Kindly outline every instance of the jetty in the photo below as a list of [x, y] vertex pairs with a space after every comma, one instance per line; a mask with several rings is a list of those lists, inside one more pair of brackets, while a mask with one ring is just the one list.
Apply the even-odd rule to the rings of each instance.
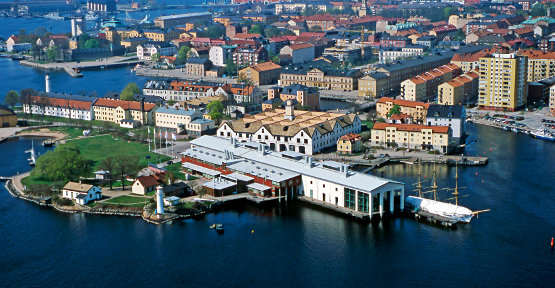
[[82, 71], [108, 69], [129, 66], [133, 66], [144, 63], [144, 61], [140, 60], [135, 56], [130, 57], [118, 56], [106, 58], [101, 61], [75, 62], [51, 63], [42, 64], [26, 60], [20, 61], [21, 65], [47, 71], [64, 71], [72, 77], [76, 78], [83, 77]]

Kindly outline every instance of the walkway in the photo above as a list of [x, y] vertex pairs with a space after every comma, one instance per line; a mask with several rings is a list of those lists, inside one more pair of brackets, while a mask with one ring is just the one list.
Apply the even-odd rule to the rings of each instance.
[[24, 190], [25, 190], [25, 186], [21, 183], [21, 179], [22, 179], [30, 175], [30, 171], [25, 173], [14, 176], [13, 181], [13, 185], [19, 193], [23, 194]]

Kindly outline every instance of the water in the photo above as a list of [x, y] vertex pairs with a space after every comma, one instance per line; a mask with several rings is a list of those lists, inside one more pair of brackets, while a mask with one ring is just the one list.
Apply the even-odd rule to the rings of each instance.
[[[63, 93], [84, 94], [88, 95], [95, 94], [100, 97], [110, 91], [122, 91], [125, 86], [131, 82], [135, 82], [139, 87], [143, 87], [147, 79], [143, 77], [137, 76], [130, 71], [130, 67], [123, 67], [114, 69], [83, 71], [84, 78], [73, 78], [63, 71], [55, 72], [50, 72], [51, 86], [51, 91]], [[6, 58], [0, 58], [0, 67], [2, 67], [2, 78], [0, 88], [0, 103], [3, 103], [3, 99], [9, 90], [14, 90], [19, 91], [24, 88], [32, 88], [39, 91], [44, 91], [45, 87], [45, 72], [43, 71], [20, 65], [18, 61], [13, 61]]]
[[[490, 212], [455, 230], [449, 230], [408, 219], [395, 219], [375, 226], [358, 223], [340, 216], [299, 204], [281, 210], [250, 207], [208, 215], [202, 219], [160, 226], [152, 225], [135, 218], [61, 214], [12, 197], [0, 187], [0, 209], [4, 218], [0, 225], [3, 243], [0, 247], [0, 276], [5, 286], [71, 286], [90, 287], [110, 285], [116, 287], [147, 286], [212, 287], [276, 286], [343, 287], [363, 286], [468, 287], [551, 287], [555, 271], [553, 251], [548, 246], [555, 229], [555, 200], [553, 187], [555, 144], [504, 131], [470, 124], [470, 133], [480, 141], [468, 147], [468, 153], [490, 156], [490, 163], [483, 167], [464, 167], [459, 169], [459, 186], [468, 187], [463, 193], [472, 196], [461, 199], [461, 203], [473, 209], [492, 208]], [[29, 141], [0, 143], [0, 175], [28, 169], [22, 152]], [[416, 180], [415, 166], [386, 166], [375, 173], [407, 182], [407, 191]], [[454, 168], [438, 167], [439, 186], [451, 185]], [[226, 230], [222, 236], [217, 234], [208, 226], [216, 222], [224, 223]], [[424, 174], [431, 175], [430, 166], [424, 166]]]

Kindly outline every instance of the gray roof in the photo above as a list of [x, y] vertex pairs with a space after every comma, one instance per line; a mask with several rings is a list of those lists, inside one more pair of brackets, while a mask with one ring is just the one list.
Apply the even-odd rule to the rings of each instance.
[[233, 187], [237, 185], [233, 182], [223, 179], [219, 178], [215, 178], [210, 181], [203, 184], [203, 186], [216, 190], [220, 190]]
[[196, 64], [207, 64], [210, 60], [206, 58], [196, 57], [190, 57], [189, 59], [188, 57], [187, 63]]
[[71, 100], [89, 102], [93, 103], [99, 98], [95, 97], [82, 95], [77, 95], [61, 93], [49, 92], [41, 92], [38, 96], [42, 96], [59, 99]]
[[281, 94], [294, 95], [296, 95], [298, 91], [305, 91], [308, 93], [317, 93], [318, 91], [318, 89], [314, 87], [308, 87], [304, 85], [298, 84], [293, 84], [295, 85], [290, 85], [283, 88], [281, 92]]
[[465, 110], [464, 106], [460, 105], [430, 105], [427, 111], [427, 113], [426, 117], [429, 118], [447, 118], [460, 119], [464, 113], [466, 111]]
[[196, 113], [200, 113], [193, 109], [178, 109], [171, 107], [167, 106], [163, 106], [158, 109], [157, 109], [156, 113], [161, 113], [178, 115], [187, 116], [191, 116], [195, 114]]
[[267, 186], [257, 183], [252, 183], [246, 186], [246, 187], [259, 191], [265, 191], [271, 189], [271, 187]]

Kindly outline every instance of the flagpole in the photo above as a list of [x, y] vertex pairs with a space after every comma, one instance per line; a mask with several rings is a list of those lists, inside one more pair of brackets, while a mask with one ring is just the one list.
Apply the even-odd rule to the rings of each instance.
[[165, 133], [165, 137], [166, 151], [166, 156], [168, 153], [168, 139], [167, 135], [168, 137], [167, 130]]
[[[161, 150], [162, 148], [162, 132], [160, 129], [159, 133], [160, 147], [159, 145], [160, 149]], [[161, 163], [160, 158], [158, 155], [158, 160], [160, 160], [157, 162]], [[163, 151], [161, 151], [159, 151], [161, 152]], [[161, 154], [157, 154], [159, 155]]]
[[150, 134], [150, 128], [148, 127], [147, 126], [148, 132], [147, 140], [148, 144], [148, 148], [149, 146], [148, 150], [149, 152], [151, 151], [150, 147], [151, 149], [150, 144], [150, 138], [149, 140]]
[[154, 142], [154, 147], [153, 151], [157, 150], [156, 149], [156, 136], [155, 138], [156, 134], [156, 129], [154, 128], [153, 138]]

